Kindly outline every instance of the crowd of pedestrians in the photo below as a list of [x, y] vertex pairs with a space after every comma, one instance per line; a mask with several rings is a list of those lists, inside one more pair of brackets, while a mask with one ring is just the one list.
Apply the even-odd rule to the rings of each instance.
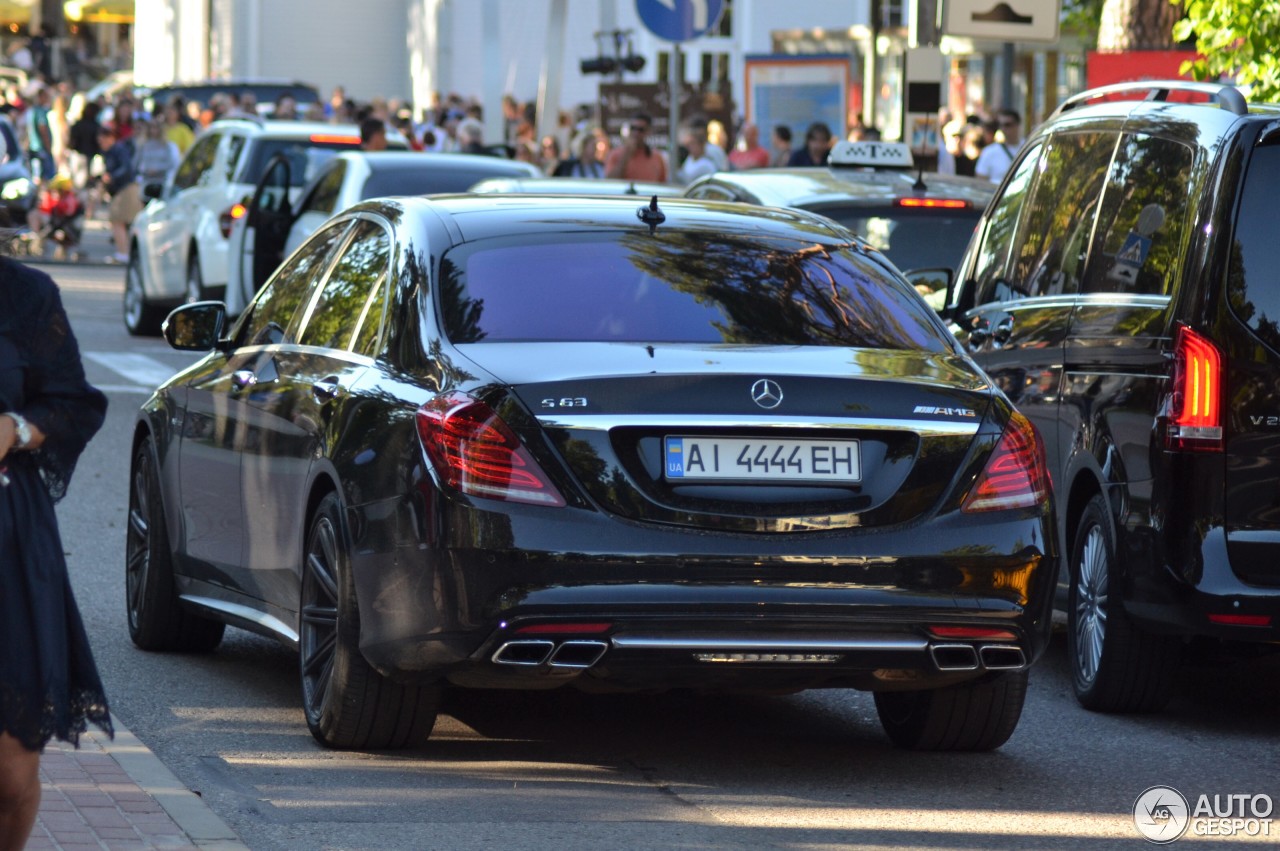
[[[204, 104], [175, 96], [146, 112], [131, 89], [90, 101], [66, 85], [37, 79], [25, 89], [12, 86], [0, 93], [0, 109], [31, 168], [34, 190], [25, 221], [9, 222], [15, 226], [26, 225], [32, 253], [42, 253], [44, 241], [52, 236], [57, 254], [77, 255], [80, 217], [107, 208], [118, 263], [127, 261], [128, 227], [144, 204], [144, 185], [165, 183], [204, 127], [221, 118], [256, 116], [358, 125], [365, 151], [385, 148], [388, 131], [398, 132], [414, 150], [507, 156], [534, 164], [547, 175], [590, 179], [615, 178], [682, 185], [716, 171], [824, 165], [836, 135], [826, 123], [812, 122], [798, 140], [787, 125], [771, 126], [766, 145], [761, 128], [749, 122], [733, 127], [697, 116], [677, 127], [679, 154], [675, 166], [667, 162], [667, 152], [652, 145], [653, 117], [638, 112], [625, 121], [614, 138], [594, 119], [591, 106], [560, 114], [552, 132], [539, 135], [534, 105], [508, 96], [502, 102], [502, 139], [486, 139], [482, 105], [457, 94], [437, 95], [427, 107], [415, 112], [409, 103], [381, 97], [358, 103], [339, 85], [326, 100], [303, 105], [287, 94], [271, 104], [259, 104], [251, 94], [217, 93]], [[978, 115], [952, 119], [944, 109], [940, 121], [943, 143], [938, 153], [938, 171], [999, 181], [1012, 162], [1020, 141], [1020, 115], [1006, 109], [989, 118]], [[878, 139], [877, 131], [854, 119], [848, 139]]]

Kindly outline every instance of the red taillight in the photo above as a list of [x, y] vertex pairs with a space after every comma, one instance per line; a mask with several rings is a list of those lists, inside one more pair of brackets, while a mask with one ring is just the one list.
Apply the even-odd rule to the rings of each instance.
[[463, 493], [490, 498], [552, 506], [564, 506], [564, 500], [512, 431], [487, 404], [463, 393], [451, 393], [435, 397], [420, 407], [416, 415], [417, 432], [429, 459], [442, 479], [451, 487]]
[[936, 625], [928, 627], [929, 631], [934, 637], [948, 639], [978, 639], [1001, 640], [1015, 640], [1016, 636], [1011, 631], [991, 628], [958, 626], [947, 626]]
[[245, 205], [241, 203], [236, 203], [219, 216], [219, 224], [220, 230], [224, 238], [229, 238], [234, 221], [244, 217], [247, 213], [247, 209]]
[[1044, 447], [1032, 424], [1021, 414], [1014, 412], [977, 482], [966, 497], [961, 511], [974, 512], [1034, 507], [1047, 499], [1050, 491]]
[[598, 634], [606, 632], [612, 627], [612, 623], [606, 622], [592, 622], [590, 623], [554, 623], [530, 625], [518, 627], [513, 631], [517, 634]]
[[1263, 627], [1270, 626], [1272, 620], [1271, 616], [1267, 615], [1223, 614], [1209, 614], [1208, 618], [1212, 623], [1227, 625]]
[[1174, 362], [1166, 437], [1166, 448], [1178, 450], [1221, 451], [1223, 447], [1223, 431], [1221, 417], [1222, 364], [1221, 354], [1212, 342], [1185, 326], [1179, 326], [1175, 340]]
[[968, 209], [972, 205], [968, 201], [961, 199], [929, 198], [907, 197], [896, 199], [896, 205], [901, 207], [914, 208], [959, 209]]

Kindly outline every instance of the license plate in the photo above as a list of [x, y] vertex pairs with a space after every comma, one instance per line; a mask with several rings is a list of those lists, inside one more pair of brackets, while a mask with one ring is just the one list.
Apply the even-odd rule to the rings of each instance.
[[860, 447], [858, 440], [824, 440], [779, 438], [753, 439], [707, 436], [666, 436], [665, 441], [665, 476], [668, 480], [695, 481], [727, 480], [761, 482], [856, 482], [861, 480]]

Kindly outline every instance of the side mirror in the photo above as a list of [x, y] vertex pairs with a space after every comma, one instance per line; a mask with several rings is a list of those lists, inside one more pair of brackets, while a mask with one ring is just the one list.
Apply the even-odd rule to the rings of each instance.
[[172, 348], [187, 351], [208, 351], [218, 347], [226, 322], [226, 312], [224, 303], [215, 301], [206, 301], [184, 305], [173, 310], [162, 323], [162, 334]]
[[148, 199], [155, 200], [161, 199], [164, 195], [165, 185], [162, 183], [152, 182], [144, 184], [142, 191], [143, 196]]
[[948, 268], [912, 269], [904, 273], [907, 280], [934, 310], [941, 314], [950, 303], [954, 278], [954, 272]]

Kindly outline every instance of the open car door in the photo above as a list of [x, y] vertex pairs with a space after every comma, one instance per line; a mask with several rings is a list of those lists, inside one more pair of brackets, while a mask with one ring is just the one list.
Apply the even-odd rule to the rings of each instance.
[[246, 307], [271, 274], [281, 264], [289, 231], [296, 217], [290, 199], [292, 168], [287, 152], [277, 154], [268, 162], [248, 204], [238, 253], [234, 244], [230, 247], [238, 265], [241, 308]]

